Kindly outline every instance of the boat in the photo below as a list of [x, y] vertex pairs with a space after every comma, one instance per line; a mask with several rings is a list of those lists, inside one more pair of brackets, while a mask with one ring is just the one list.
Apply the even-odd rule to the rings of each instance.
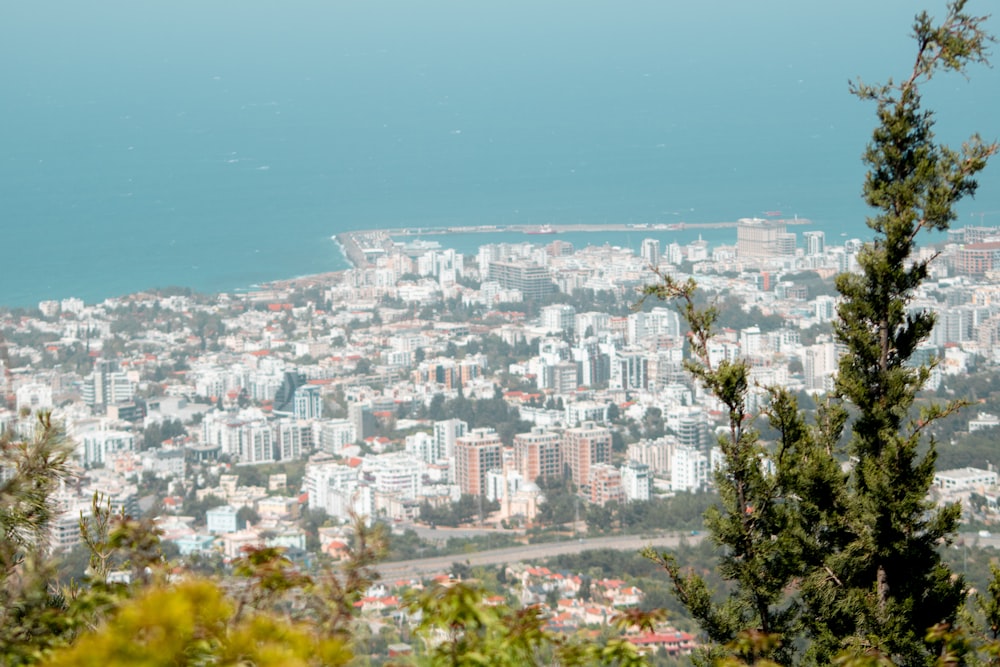
[[558, 232], [550, 225], [541, 225], [540, 227], [525, 230], [525, 233], [531, 235], [535, 235], [554, 234]]

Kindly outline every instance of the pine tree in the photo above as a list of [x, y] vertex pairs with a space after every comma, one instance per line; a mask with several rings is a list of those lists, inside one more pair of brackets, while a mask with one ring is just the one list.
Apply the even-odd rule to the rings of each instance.
[[[667, 277], [644, 293], [678, 301], [691, 330], [694, 375], [729, 411], [729, 433], [718, 441], [725, 460], [715, 476], [722, 506], [706, 515], [706, 526], [721, 551], [720, 574], [733, 585], [726, 599], [719, 600], [698, 576], [680, 571], [668, 554], [647, 554], [665, 566], [679, 597], [712, 641], [709, 659], [728, 654], [749, 662], [762, 659], [782, 664], [830, 664], [844, 654], [903, 665], [933, 665], [935, 646], [927, 631], [955, 623], [966, 593], [964, 582], [943, 564], [938, 550], [953, 539], [960, 514], [959, 506], [936, 508], [926, 499], [934, 477], [935, 443], [924, 436], [928, 425], [959, 407], [957, 403], [926, 408], [914, 416], [915, 397], [929, 378], [930, 368], [912, 364], [913, 353], [934, 327], [934, 314], [909, 310], [909, 302], [928, 272], [931, 259], [914, 256], [919, 232], [946, 230], [955, 217], [954, 204], [977, 190], [974, 178], [998, 148], [974, 136], [958, 151], [934, 141], [934, 114], [921, 108], [920, 87], [940, 71], [966, 72], [968, 65], [985, 62], [991, 38], [983, 29], [984, 18], [965, 14], [965, 0], [954, 0], [939, 26], [922, 12], [913, 24], [918, 53], [912, 70], [903, 82], [880, 85], [853, 84], [852, 93], [877, 105], [878, 124], [863, 159], [870, 169], [864, 185], [864, 199], [876, 212], [866, 221], [876, 236], [859, 254], [860, 273], [839, 276], [836, 285], [842, 297], [835, 332], [844, 349], [833, 399], [819, 410], [816, 423], [808, 426], [795, 400], [784, 390], [771, 390], [767, 418], [781, 435], [772, 451], [760, 445], [748, 414], [749, 370], [744, 362], [724, 362], [712, 368], [707, 351], [716, 312], [693, 307], [694, 283], [680, 284]], [[841, 472], [837, 445], [850, 413], [849, 472]]]
[[974, 178], [998, 148], [974, 136], [957, 151], [934, 141], [934, 114], [921, 107], [920, 87], [939, 71], [965, 72], [968, 65], [985, 62], [991, 37], [983, 31], [983, 18], [964, 13], [965, 0], [950, 2], [945, 20], [936, 26], [926, 12], [918, 15], [913, 28], [918, 50], [911, 73], [903, 82], [878, 85], [855, 83], [851, 91], [862, 100], [876, 102], [879, 123], [863, 158], [869, 169], [863, 189], [865, 202], [876, 211], [866, 222], [876, 236], [858, 255], [859, 274], [841, 274], [835, 283], [842, 297], [834, 332], [844, 347], [835, 392], [856, 411], [848, 452], [854, 464], [849, 478], [849, 506], [820, 575], [805, 586], [819, 655], [827, 658], [846, 647], [855, 652], [879, 653], [903, 665], [929, 664], [933, 657], [924, 636], [937, 623], [953, 623], [965, 596], [964, 583], [944, 566], [938, 549], [952, 540], [961, 513], [958, 505], [936, 508], [926, 499], [934, 477], [935, 443], [923, 437], [927, 425], [960, 406], [954, 404], [925, 408], [914, 418], [914, 400], [930, 376], [930, 368], [911, 364], [916, 347], [928, 337], [934, 324], [934, 313], [907, 308], [916, 288], [926, 279], [932, 257], [915, 258], [916, 240], [921, 232], [946, 230], [955, 218], [954, 204], [977, 190]]
[[808, 426], [791, 393], [781, 389], [771, 389], [767, 418], [780, 435], [773, 451], [763, 447], [747, 406], [751, 387], [749, 364], [742, 360], [723, 360], [714, 366], [708, 351], [717, 312], [715, 308], [697, 309], [694, 296], [696, 288], [693, 279], [681, 284], [664, 274], [661, 283], [646, 290], [647, 295], [679, 301], [681, 312], [691, 328], [690, 341], [693, 356], [686, 368], [726, 407], [728, 430], [716, 442], [725, 462], [713, 474], [721, 506], [709, 508], [704, 521], [712, 540], [722, 548], [719, 569], [723, 578], [733, 583], [726, 598], [718, 600], [700, 574], [682, 571], [673, 556], [648, 549], [645, 555], [663, 566], [672, 580], [676, 594], [712, 642], [701, 657], [704, 662], [714, 662], [724, 657], [755, 663], [760, 660], [787, 666], [801, 662], [801, 645], [788, 639], [803, 633], [803, 608], [800, 598], [788, 593], [824, 555], [821, 533], [810, 533], [807, 527], [823, 525], [843, 511], [845, 478], [831, 452], [844, 424], [844, 410], [832, 407], [821, 410], [823, 429]]

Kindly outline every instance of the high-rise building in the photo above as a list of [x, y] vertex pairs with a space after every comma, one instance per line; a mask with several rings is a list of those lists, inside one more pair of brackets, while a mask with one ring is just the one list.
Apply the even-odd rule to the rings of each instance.
[[575, 323], [575, 308], [567, 304], [553, 304], [555, 305], [546, 306], [541, 309], [541, 326], [551, 332], [564, 333], [562, 332], [572, 333]]
[[807, 231], [803, 233], [806, 246], [806, 256], [820, 256], [824, 254], [825, 250], [825, 235], [823, 231]]
[[652, 238], [647, 238], [642, 240], [641, 249], [641, 255], [647, 266], [655, 269], [659, 266], [660, 260], [660, 240]]
[[621, 474], [619, 470], [609, 463], [600, 463], [593, 466], [589, 472], [587, 488], [589, 501], [593, 504], [603, 506], [609, 502], [616, 502], [621, 503], [625, 498]]
[[439, 461], [453, 459], [455, 450], [456, 439], [468, 434], [468, 424], [460, 419], [453, 419], [434, 421], [433, 432], [434, 441], [432, 455], [432, 461]]
[[611, 459], [612, 439], [610, 430], [593, 422], [586, 422], [579, 426], [567, 429], [563, 434], [561, 446], [561, 454], [564, 467], [568, 467], [572, 481], [582, 490], [589, 484], [590, 467], [599, 463], [610, 463]]
[[655, 473], [668, 473], [670, 469], [670, 453], [671, 447], [669, 441], [665, 437], [653, 441], [643, 440], [629, 445], [626, 456], [630, 462], [643, 465], [649, 470]]
[[347, 419], [330, 419], [320, 422], [316, 427], [318, 448], [323, 452], [335, 455], [339, 454], [341, 450], [355, 442], [356, 438], [353, 423]]
[[498, 282], [505, 289], [514, 289], [519, 290], [525, 300], [536, 300], [547, 296], [555, 291], [555, 286], [546, 267], [531, 262], [521, 261], [492, 261], [489, 266], [489, 278]]
[[374, 434], [376, 426], [376, 422], [373, 407], [369, 404], [353, 403], [348, 406], [348, 418], [351, 422], [353, 426], [355, 439], [362, 440]]
[[528, 433], [522, 433], [515, 435], [513, 442], [515, 466], [525, 480], [533, 481], [557, 477], [562, 474], [561, 448], [561, 437], [559, 433], [546, 430], [536, 426]]
[[838, 362], [835, 343], [831, 342], [815, 344], [804, 349], [803, 372], [806, 390], [824, 393], [833, 389], [833, 384]]
[[115, 360], [100, 359], [96, 362], [93, 372], [85, 381], [82, 389], [83, 399], [88, 406], [104, 406], [131, 401], [133, 397], [133, 387], [126, 374], [120, 371], [120, 364]]
[[110, 430], [101, 430], [85, 433], [81, 436], [77, 451], [84, 466], [108, 463], [115, 454], [135, 451], [134, 436], [129, 432]]
[[487, 487], [487, 471], [502, 469], [502, 443], [494, 428], [479, 428], [457, 438], [455, 444], [455, 466], [457, 482], [462, 493], [477, 496], [485, 496]]
[[294, 413], [295, 405], [295, 395], [298, 389], [306, 384], [306, 380], [304, 374], [288, 371], [285, 372], [280, 385], [277, 390], [273, 401], [272, 412], [279, 414], [285, 414], [290, 415]]
[[293, 397], [293, 415], [298, 419], [319, 419], [322, 415], [322, 399], [319, 385], [304, 384], [295, 389]]
[[625, 499], [629, 501], [645, 501], [650, 499], [652, 482], [650, 467], [636, 461], [628, 461], [621, 469], [621, 482], [624, 493]]
[[313, 436], [314, 430], [312, 424], [307, 421], [286, 418], [278, 420], [275, 425], [278, 459], [282, 461], [298, 460], [313, 449]]
[[648, 360], [643, 350], [623, 350], [616, 355], [614, 367], [612, 371], [611, 386], [615, 388], [632, 390], [647, 389], [649, 384], [648, 369]]
[[783, 221], [745, 218], [738, 221], [737, 230], [737, 256], [741, 259], [770, 259], [794, 255], [795, 251], [795, 233], [786, 233], [786, 226]]
[[685, 491], [692, 492], [703, 490], [708, 483], [709, 477], [709, 460], [701, 451], [696, 448], [688, 446], [679, 446], [674, 449], [671, 464], [671, 487], [673, 491]]
[[556, 394], [565, 394], [575, 391], [580, 385], [580, 365], [574, 361], [561, 361], [555, 364], [544, 364], [538, 386], [543, 389], [550, 389]]

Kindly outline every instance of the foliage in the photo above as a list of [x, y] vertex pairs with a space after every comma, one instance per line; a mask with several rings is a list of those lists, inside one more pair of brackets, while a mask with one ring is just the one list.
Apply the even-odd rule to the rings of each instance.
[[614, 532], [616, 527], [623, 533], [639, 533], [656, 530], [701, 530], [704, 526], [704, 515], [709, 506], [719, 501], [715, 493], [694, 493], [682, 492], [667, 498], [653, 498], [647, 501], [636, 501], [624, 503], [611, 502], [602, 507], [594, 505], [588, 506], [585, 515], [588, 533]]
[[[488, 599], [488, 591], [475, 584], [457, 583], [446, 586], [437, 585], [411, 597], [408, 604], [411, 613], [418, 614], [421, 620], [416, 632], [424, 641], [426, 648], [420, 664], [436, 667], [508, 666], [521, 667], [528, 665], [598, 665], [639, 667], [648, 664], [635, 646], [619, 635], [602, 643], [573, 641], [546, 630], [544, 617], [539, 607], [515, 609]], [[663, 616], [658, 612], [634, 612], [617, 620], [619, 628], [636, 627], [649, 628]]]
[[75, 631], [78, 621], [66, 614], [67, 601], [48, 585], [55, 577], [55, 566], [46, 556], [47, 531], [57, 511], [53, 496], [61, 481], [69, 477], [68, 459], [71, 449], [58, 425], [52, 422], [49, 413], [40, 413], [34, 438], [16, 441], [10, 431], [0, 436], [0, 469], [6, 472], [0, 486], [0, 663], [7, 665], [27, 664], [35, 660], [43, 651], [70, 641]]
[[420, 517], [422, 522], [429, 524], [450, 527], [458, 527], [459, 525], [471, 523], [500, 509], [498, 501], [489, 501], [484, 498], [466, 494], [462, 494], [457, 502], [434, 506], [424, 500], [420, 507]]
[[[645, 294], [677, 301], [691, 329], [692, 357], [687, 369], [727, 408], [729, 430], [718, 442], [725, 461], [715, 476], [722, 509], [709, 509], [705, 522], [722, 553], [719, 572], [732, 585], [721, 600], [700, 575], [683, 571], [670, 553], [647, 553], [667, 570], [678, 596], [713, 642], [707, 656], [754, 664], [829, 664], [846, 649], [845, 664], [934, 664], [939, 655], [963, 656], [963, 638], [952, 629], [965, 595], [965, 583], [942, 561], [939, 546], [952, 542], [960, 512], [959, 506], [933, 507], [925, 497], [932, 483], [936, 450], [927, 428], [958, 409], [960, 403], [921, 406], [918, 417], [911, 414], [917, 395], [930, 376], [930, 369], [910, 363], [916, 348], [929, 335], [934, 322], [932, 313], [907, 310], [909, 301], [928, 274], [929, 258], [915, 259], [915, 239], [922, 230], [944, 231], [955, 217], [954, 204], [977, 189], [973, 178], [998, 149], [974, 136], [958, 152], [933, 141], [933, 114], [921, 109], [919, 88], [941, 69], [964, 73], [968, 64], [983, 62], [990, 37], [981, 30], [984, 19], [964, 14], [964, 0], [949, 3], [946, 19], [936, 26], [925, 12], [914, 21], [917, 54], [911, 74], [903, 82], [881, 85], [853, 84], [852, 93], [876, 104], [879, 123], [863, 158], [869, 167], [863, 198], [877, 213], [867, 221], [876, 236], [858, 255], [860, 273], [839, 275], [835, 284], [842, 297], [833, 333], [844, 348], [833, 400], [819, 408], [815, 425], [807, 425], [795, 397], [780, 389], [771, 389], [767, 420], [779, 434], [774, 449], [763, 448], [748, 411], [749, 370], [745, 361], [724, 361], [712, 368], [707, 351], [720, 311], [696, 304], [694, 282], [679, 283], [667, 276]], [[854, 465], [841, 474], [838, 443], [851, 414], [847, 454]]]
[[143, 441], [145, 449], [159, 447], [165, 441], [178, 436], [186, 435], [187, 431], [179, 419], [166, 419], [161, 422], [154, 422], [149, 424], [143, 431]]
[[[765, 636], [795, 636], [799, 631], [798, 602], [785, 594], [805, 572], [805, 561], [795, 555], [819, 554], [822, 547], [798, 526], [834, 514], [840, 505], [837, 483], [840, 476], [836, 461], [822, 453], [826, 442], [806, 428], [791, 396], [784, 390], [773, 390], [769, 421], [781, 433], [775, 451], [769, 453], [760, 442], [746, 407], [750, 388], [748, 363], [724, 360], [713, 368], [708, 353], [717, 315], [715, 308], [700, 309], [694, 302], [695, 282], [678, 283], [666, 275], [660, 284], [648, 289], [648, 293], [677, 302], [691, 329], [690, 342], [694, 359], [687, 362], [687, 368], [727, 408], [729, 431], [717, 441], [726, 462], [714, 473], [721, 506], [708, 507], [704, 522], [715, 542], [726, 547], [719, 564], [720, 575], [733, 583], [724, 599], [719, 602], [701, 574], [683, 571], [675, 556], [649, 549], [644, 553], [667, 571], [679, 599], [713, 642], [707, 655], [714, 659], [733, 654], [744, 660], [766, 659], [789, 665], [794, 659], [794, 644], [777, 642], [739, 642], [740, 635], [751, 628]], [[832, 432], [838, 436], [843, 413], [828, 412]]]
[[44, 664], [52, 667], [117, 665], [168, 666], [183, 664], [250, 664], [275, 667], [348, 664], [350, 653], [341, 639], [322, 635], [310, 624], [290, 621], [274, 614], [259, 613], [240, 615], [217, 584], [201, 579], [196, 579], [169, 586], [158, 585], [148, 589], [134, 599], [126, 603], [99, 629], [82, 637], [70, 648], [55, 652]]

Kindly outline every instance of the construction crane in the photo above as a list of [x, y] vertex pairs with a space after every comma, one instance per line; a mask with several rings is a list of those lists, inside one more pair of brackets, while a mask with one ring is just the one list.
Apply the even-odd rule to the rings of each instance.
[[971, 212], [969, 217], [974, 217], [978, 216], [980, 219], [980, 226], [985, 226], [984, 222], [984, 218], [989, 215], [1000, 214], [1000, 211], [981, 211], [979, 212]]

